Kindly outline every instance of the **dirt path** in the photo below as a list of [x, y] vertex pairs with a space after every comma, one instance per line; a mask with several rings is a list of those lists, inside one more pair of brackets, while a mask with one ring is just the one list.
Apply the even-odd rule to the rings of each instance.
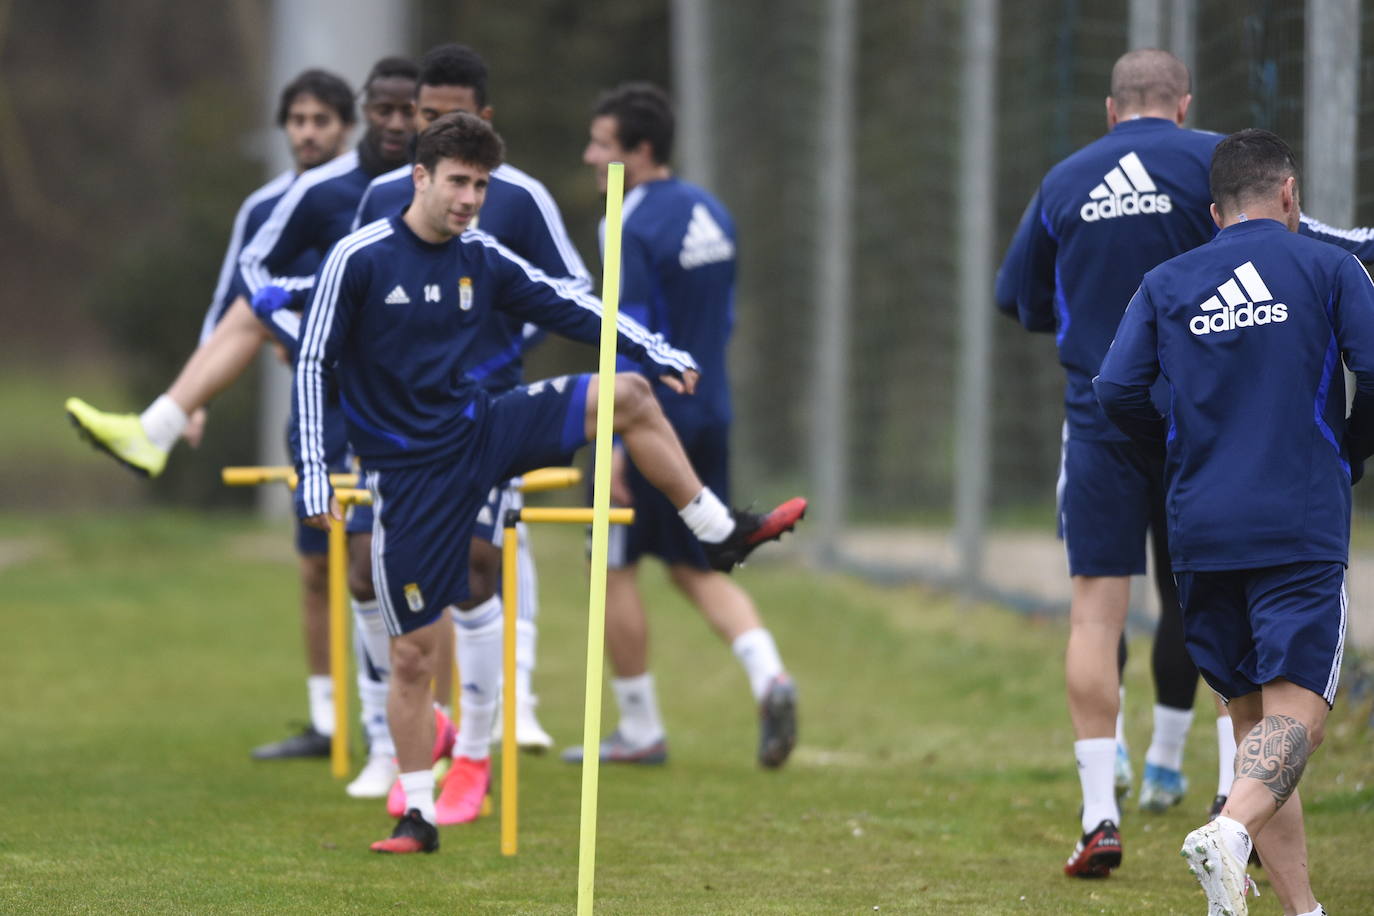
[[[990, 596], [1029, 611], [1066, 613], [1070, 595], [1066, 561], [1061, 543], [1054, 536], [1023, 532], [993, 533], [985, 544], [984, 577]], [[956, 585], [959, 571], [958, 554], [952, 533], [941, 529], [853, 529], [845, 535], [841, 548], [842, 563], [881, 577], [908, 578], [944, 585]], [[1374, 553], [1352, 553], [1347, 579], [1349, 600], [1348, 641], [1363, 649], [1374, 649]], [[1142, 576], [1133, 581], [1133, 618], [1151, 622], [1158, 614], [1157, 599]]]

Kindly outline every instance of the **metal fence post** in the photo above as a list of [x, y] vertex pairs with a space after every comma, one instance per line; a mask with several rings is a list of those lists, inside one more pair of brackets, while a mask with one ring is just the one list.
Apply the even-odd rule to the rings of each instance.
[[956, 458], [955, 511], [960, 585], [969, 595], [978, 590], [982, 581], [990, 471], [990, 403], [994, 368], [991, 358], [992, 285], [994, 270], [996, 76], [998, 47], [998, 0], [970, 0], [965, 5], [961, 78], [961, 154], [958, 180], [960, 205], [958, 225], [960, 302], [961, 308], [959, 385], [956, 400]]

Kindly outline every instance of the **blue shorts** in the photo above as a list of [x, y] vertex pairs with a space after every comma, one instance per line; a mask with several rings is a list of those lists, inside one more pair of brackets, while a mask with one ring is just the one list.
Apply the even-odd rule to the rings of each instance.
[[[478, 513], [472, 536], [500, 547], [503, 539], [503, 523], [506, 510], [523, 508], [523, 494], [514, 486], [517, 478], [492, 488]], [[347, 517], [347, 530], [349, 534], [362, 533], [371, 533], [374, 520], [372, 505], [355, 505]], [[319, 531], [310, 527], [308, 531]]]
[[[632, 494], [635, 517], [631, 525], [615, 525], [610, 528], [608, 562], [611, 569], [633, 566], [645, 554], [656, 556], [667, 564], [683, 564], [702, 570], [710, 569], [700, 543], [682, 520], [676, 508], [627, 459], [627, 483]], [[678, 433], [691, 464], [704, 484], [712, 489], [722, 502], [729, 504], [729, 424], [723, 423], [689, 429], [678, 429]]]
[[1066, 545], [1070, 576], [1128, 576], [1146, 573], [1146, 539], [1151, 520], [1164, 503], [1163, 467], [1129, 442], [1064, 439], [1057, 492], [1059, 535]]
[[1211, 688], [1227, 700], [1254, 692], [1276, 678], [1284, 678], [1323, 697], [1329, 706], [1333, 703], [1340, 672], [1346, 628], [1347, 608], [1344, 565], [1336, 562], [1310, 562], [1255, 569], [1212, 572], [1178, 572], [1176, 576], [1184, 618], [1185, 641], [1192, 658]]
[[487, 505], [492, 487], [524, 472], [556, 462], [586, 443], [585, 424], [588, 375], [564, 377], [516, 388], [497, 397], [477, 394], [472, 448], [464, 453], [419, 466], [368, 471], [366, 480], [373, 497], [374, 521], [372, 551], [373, 581], [383, 619], [393, 637], [412, 631], [439, 619], [444, 609], [468, 598], [469, 546], [480, 510]]

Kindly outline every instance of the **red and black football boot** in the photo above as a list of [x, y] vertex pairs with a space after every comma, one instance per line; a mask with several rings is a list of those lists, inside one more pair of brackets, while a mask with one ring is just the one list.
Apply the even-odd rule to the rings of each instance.
[[736, 566], [742, 564], [753, 550], [764, 543], [778, 539], [785, 533], [793, 530], [798, 522], [802, 520], [807, 508], [807, 501], [799, 496], [786, 501], [764, 516], [738, 510], [731, 510], [736, 525], [732, 533], [724, 541], [717, 543], [701, 543], [709, 565], [715, 570], [728, 573]]
[[439, 849], [439, 838], [437, 827], [425, 820], [418, 809], [412, 807], [398, 822], [391, 836], [384, 840], [371, 844], [371, 851], [392, 854], [433, 853]]
[[1064, 867], [1065, 875], [1084, 878], [1105, 878], [1122, 863], [1122, 845], [1117, 826], [1111, 820], [1103, 820], [1093, 829], [1082, 836]]

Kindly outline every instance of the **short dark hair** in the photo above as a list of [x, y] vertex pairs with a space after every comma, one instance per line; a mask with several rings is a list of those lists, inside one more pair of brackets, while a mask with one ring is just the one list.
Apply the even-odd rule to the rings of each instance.
[[430, 49], [420, 60], [418, 84], [432, 86], [455, 86], [472, 88], [479, 106], [485, 106], [487, 102], [489, 72], [483, 58], [473, 49], [465, 45], [454, 43], [446, 43]]
[[675, 120], [671, 104], [665, 91], [656, 85], [645, 82], [631, 82], [622, 84], [604, 93], [598, 100], [594, 109], [594, 117], [609, 116], [616, 118], [617, 142], [627, 151], [648, 140], [655, 163], [666, 164], [671, 157], [675, 130]]
[[432, 174], [440, 159], [454, 159], [492, 172], [500, 166], [504, 158], [504, 143], [489, 123], [480, 117], [464, 112], [453, 112], [436, 119], [418, 138], [415, 161]]
[[414, 80], [418, 79], [419, 70], [416, 64], [410, 59], [399, 56], [388, 56], [377, 61], [372, 67], [364, 81], [363, 88], [364, 93], [370, 91], [372, 85], [376, 80], [396, 77]]
[[1228, 135], [1214, 150], [1209, 181], [1212, 197], [1219, 209], [1229, 213], [1245, 202], [1272, 196], [1286, 178], [1300, 176], [1294, 153], [1286, 142], [1270, 131], [1250, 128]]
[[308, 93], [324, 105], [333, 109], [344, 124], [353, 124], [357, 120], [352, 89], [344, 79], [323, 69], [308, 69], [291, 81], [281, 92], [277, 116], [277, 126], [285, 126], [290, 108], [298, 96]]

